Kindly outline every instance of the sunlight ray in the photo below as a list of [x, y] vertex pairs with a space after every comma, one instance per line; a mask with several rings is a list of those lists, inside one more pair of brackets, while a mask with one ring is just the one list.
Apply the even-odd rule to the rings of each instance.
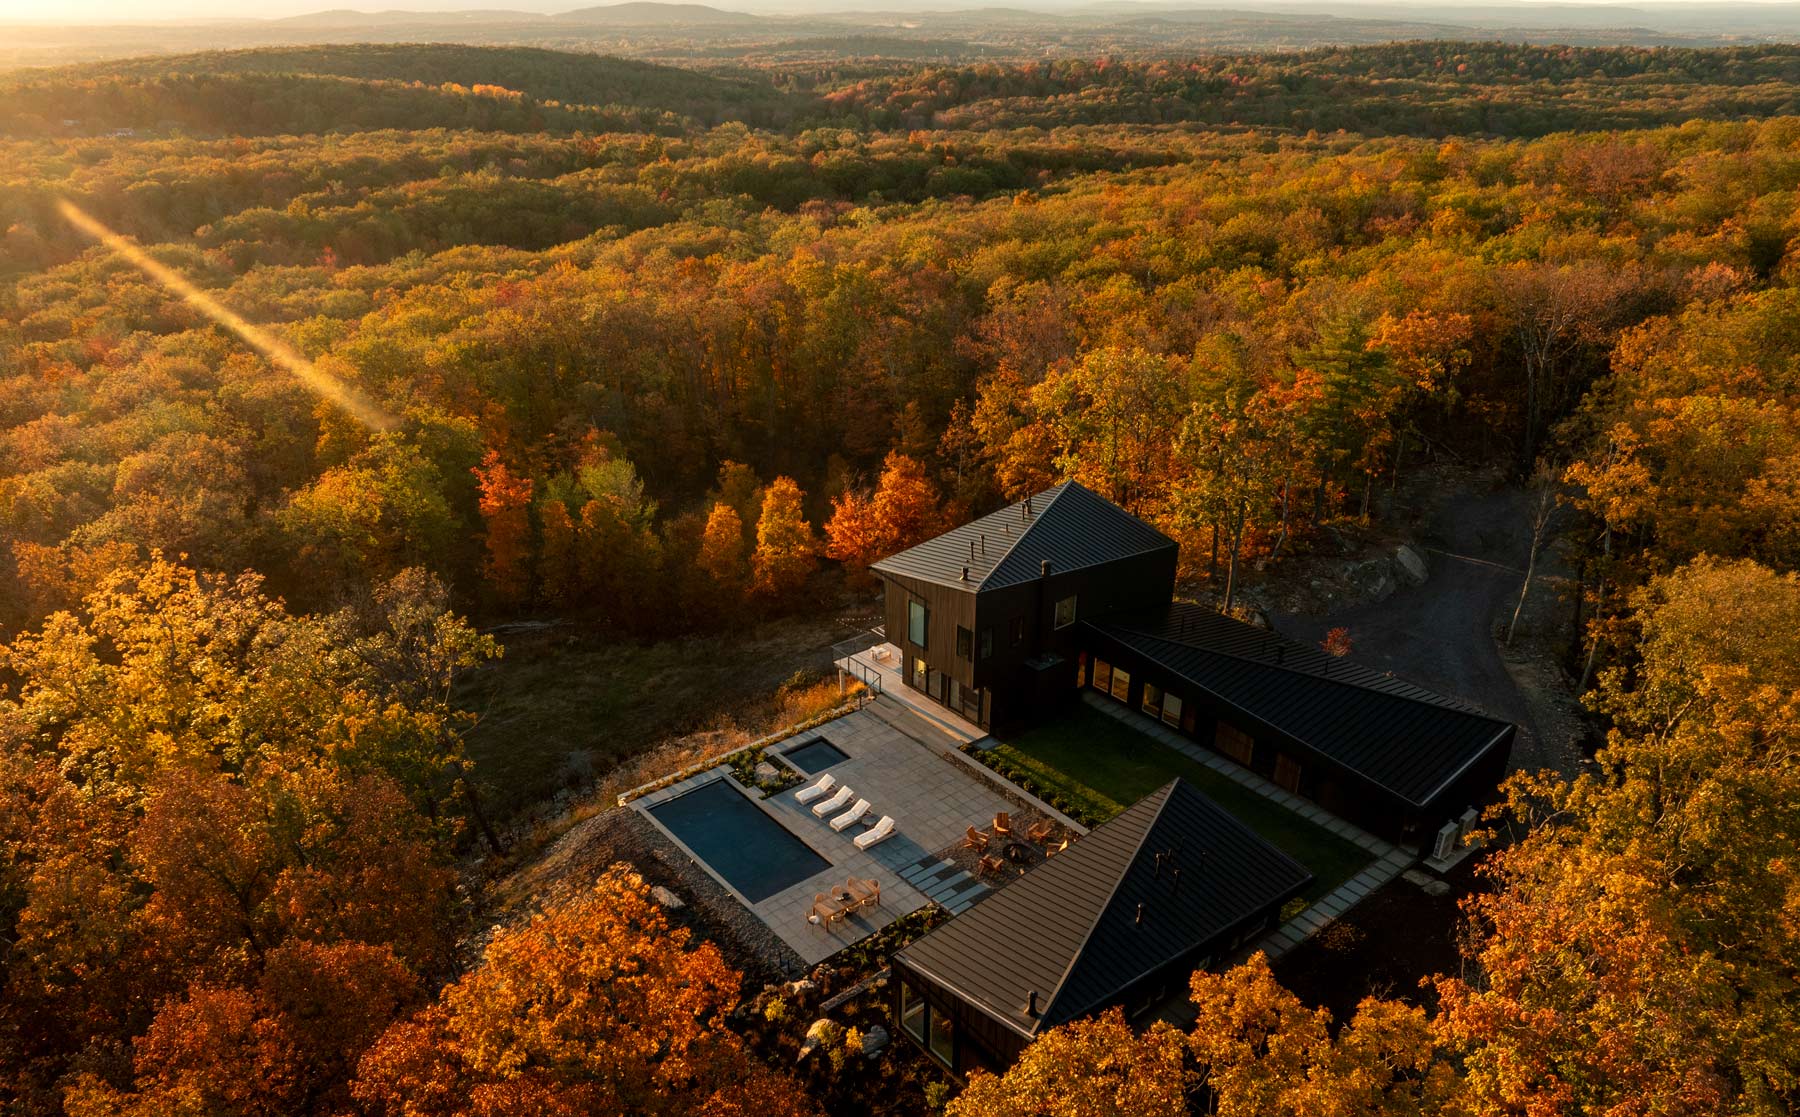
[[65, 198], [57, 202], [60, 214], [80, 231], [115, 252], [133, 266], [229, 331], [272, 363], [294, 375], [309, 390], [344, 409], [365, 426], [375, 430], [393, 429], [396, 420], [355, 388], [324, 371], [286, 343], [226, 307], [183, 276], [152, 258], [148, 253]]

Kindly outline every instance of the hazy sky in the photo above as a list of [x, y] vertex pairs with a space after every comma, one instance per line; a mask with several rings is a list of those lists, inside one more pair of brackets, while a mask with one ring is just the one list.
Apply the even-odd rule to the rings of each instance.
[[[276, 18], [328, 9], [448, 11], [466, 9], [500, 9], [551, 12], [613, 2], [617, 0], [0, 0], [0, 19], [57, 22], [117, 22], [199, 18]], [[912, 7], [939, 9], [954, 7], [975, 8], [1000, 5], [1044, 8], [1073, 6], [1080, 0], [931, 0], [927, 4], [912, 0], [842, 0], [817, 0], [803, 5], [787, 0], [697, 0], [720, 8], [751, 11], [789, 10], [804, 6], [816, 10], [902, 10]], [[1455, 9], [1457, 0], [1326, 0], [1325, 4], [1303, 6], [1355, 7], [1359, 4], [1436, 8], [1439, 12]], [[1193, 0], [1180, 6], [1215, 8], [1251, 8], [1283, 5], [1229, 0]], [[1655, 0], [1573, 0], [1583, 5], [1616, 2], [1629, 6], [1658, 7]], [[1508, 0], [1478, 0], [1484, 6], [1508, 4]], [[1737, 0], [1687, 0], [1704, 3], [1733, 3]], [[1518, 7], [1533, 6], [1534, 0], [1516, 0]], [[1535, 0], [1542, 3], [1567, 3], [1571, 0]]]

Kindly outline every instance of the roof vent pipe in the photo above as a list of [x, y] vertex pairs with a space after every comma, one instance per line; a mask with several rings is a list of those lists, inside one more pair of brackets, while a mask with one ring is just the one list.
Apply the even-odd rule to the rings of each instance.
[[980, 546], [981, 554], [985, 555], [986, 547], [985, 533], [984, 532], [979, 535], [980, 541]]
[[976, 558], [976, 541], [972, 538], [970, 541], [970, 557], [972, 563]]
[[1141, 925], [1143, 921], [1145, 912], [1145, 904], [1139, 903], [1136, 909], [1136, 914], [1134, 924]]
[[1177, 866], [1172, 869], [1171, 874], [1171, 881], [1172, 891], [1178, 891], [1179, 887], [1180, 873], [1181, 869]]
[[1022, 518], [1028, 518], [1033, 515], [1032, 498], [1028, 496], [1024, 500], [1023, 514]]
[[970, 567], [966, 565], [961, 568], [961, 580], [965, 582], [969, 581], [970, 575]]
[[1028, 991], [1027, 1015], [1034, 1017], [1038, 1016], [1038, 1005], [1037, 1007], [1038, 993], [1034, 990]]
[[1040, 576], [1046, 578], [1050, 575], [1052, 567], [1052, 562], [1048, 559], [1043, 559], [1040, 564]]

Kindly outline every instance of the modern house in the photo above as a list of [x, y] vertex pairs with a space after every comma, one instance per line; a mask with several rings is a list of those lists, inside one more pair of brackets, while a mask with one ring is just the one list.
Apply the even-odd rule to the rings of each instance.
[[982, 727], [1026, 724], [1069, 693], [1080, 648], [1075, 626], [1083, 620], [1165, 605], [1173, 598], [1178, 546], [1156, 529], [1079, 484], [1069, 481], [872, 564], [886, 585], [885, 621], [890, 640], [901, 650], [905, 683]]
[[1080, 484], [1069, 481], [873, 564], [885, 583], [886, 633], [900, 651], [905, 685], [984, 727], [1005, 729], [1050, 717], [1083, 686], [1139, 710], [1338, 815], [1398, 844], [1418, 849], [1441, 827], [1491, 795], [1506, 769], [1515, 727], [1466, 705], [1198, 606], [1173, 601], [1178, 544]]
[[1275, 925], [1281, 906], [1312, 882], [1310, 873], [1189, 785], [1178, 779], [1147, 796], [1064, 851], [966, 912], [895, 953], [892, 959], [891, 1006], [902, 1032], [953, 1073], [1006, 1069], [1038, 1033], [1116, 1005], [1137, 1017], [1185, 988], [1190, 973], [1221, 960]]

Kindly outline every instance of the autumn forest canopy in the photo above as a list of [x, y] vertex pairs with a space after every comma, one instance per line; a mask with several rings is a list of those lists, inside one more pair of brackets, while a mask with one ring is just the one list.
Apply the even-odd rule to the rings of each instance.
[[[810, 1102], [733, 1029], [740, 975], [709, 945], [672, 926], [629, 873], [464, 951], [480, 899], [467, 859], [504, 845], [468, 750], [460, 683], [502, 653], [491, 625], [555, 617], [635, 645], [816, 609], [882, 554], [1061, 480], [1078, 479], [1181, 541], [1185, 579], [1229, 605], [1241, 570], [1279, 562], [1338, 522], [1368, 522], [1411, 471], [1450, 459], [1556, 488], [1572, 585], [1567, 661], [1605, 742], [1581, 777], [1512, 782], [1488, 888], [1471, 901], [1464, 969], [1324, 1021], [1254, 967], [1195, 979], [1200, 1028], [1132, 1033], [1108, 1017], [1039, 1042], [1013, 1074], [972, 1084], [952, 1113], [1780, 1114], [1800, 1100], [1800, 251], [1800, 48], [1603, 49], [1422, 42], [1265, 55], [933, 65], [874, 60], [684, 68], [527, 48], [352, 46], [204, 53], [0, 75], [0, 1113], [804, 1113]], [[70, 201], [392, 418], [364, 423], [60, 216]]]

